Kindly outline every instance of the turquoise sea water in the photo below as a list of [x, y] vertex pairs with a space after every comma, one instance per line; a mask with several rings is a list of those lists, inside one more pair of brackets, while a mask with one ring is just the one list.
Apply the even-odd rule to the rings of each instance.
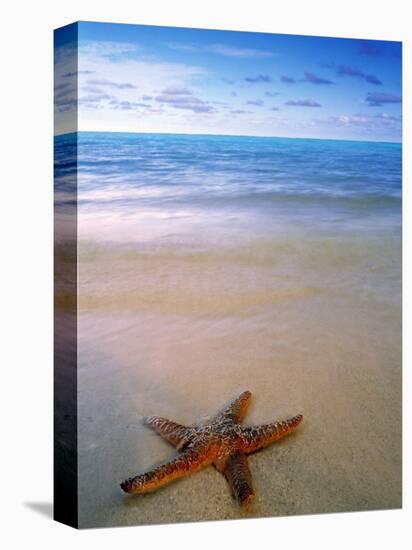
[[[157, 134], [134, 134], [81, 132], [79, 136], [79, 168], [84, 177], [99, 175], [99, 189], [114, 183], [133, 186], [161, 186], [168, 189], [171, 195], [184, 189], [186, 196], [198, 196], [204, 193], [220, 196], [249, 195], [257, 192], [289, 197], [303, 195], [368, 198], [391, 197], [400, 198], [401, 144], [388, 143], [303, 139]], [[92, 182], [88, 182], [88, 187], [93, 188]]]
[[[368, 223], [377, 224], [387, 216], [393, 215], [389, 222], [399, 227], [398, 219], [401, 205], [401, 144], [385, 143], [249, 137], [201, 136], [162, 134], [133, 134], [80, 132], [78, 136], [79, 199], [85, 222], [88, 215], [91, 225], [103, 211], [112, 219], [112, 240], [117, 236], [116, 225], [122, 217], [129, 217], [129, 221], [144, 214], [158, 215], [160, 225], [165, 219], [200, 220], [209, 212], [216, 223], [225, 222], [230, 232], [230, 220], [239, 228], [239, 218], [248, 219], [264, 225], [285, 222], [303, 227], [314, 226], [335, 231], [337, 226], [348, 227], [352, 223], [364, 230]], [[61, 191], [64, 191], [64, 176], [76, 167], [68, 163], [57, 167], [57, 173], [62, 179]], [[69, 147], [72, 136], [56, 137], [57, 149]], [[123, 232], [121, 239], [129, 239]]]

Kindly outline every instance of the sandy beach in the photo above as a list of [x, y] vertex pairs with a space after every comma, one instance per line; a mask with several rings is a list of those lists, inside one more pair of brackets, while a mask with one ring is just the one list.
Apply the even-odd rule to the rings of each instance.
[[[368, 251], [354, 245], [344, 263], [351, 273], [360, 272], [385, 249], [387, 256], [368, 275], [369, 281], [359, 278], [357, 286], [337, 288], [335, 276], [343, 277], [342, 266], [337, 267], [332, 244], [326, 240], [312, 241], [310, 248], [296, 242], [292, 277], [290, 253], [282, 255], [251, 245], [211, 252], [185, 251], [183, 247], [137, 253], [130, 247], [120, 262], [118, 247], [96, 246], [92, 255], [85, 244], [80, 263], [80, 280], [85, 282], [80, 298], [79, 349], [79, 474], [81, 526], [124, 525], [396, 508], [401, 506], [401, 391], [399, 297], [393, 301], [379, 295], [380, 270], [392, 268], [395, 278], [400, 251], [389, 237], [386, 243], [380, 238], [368, 243]], [[233, 500], [224, 478], [212, 468], [147, 495], [131, 497], [121, 493], [118, 482], [173, 457], [177, 451], [141, 424], [142, 416], [156, 414], [190, 425], [204, 422], [229, 400], [247, 388], [254, 396], [244, 424], [261, 423], [302, 413], [305, 421], [295, 434], [251, 457], [250, 463], [257, 497], [253, 505], [243, 509]], [[116, 286], [109, 284], [104, 292], [92, 292], [97, 273], [115, 276]], [[321, 261], [325, 277], [321, 281], [317, 278]], [[330, 258], [329, 269], [325, 269], [325, 258]]]

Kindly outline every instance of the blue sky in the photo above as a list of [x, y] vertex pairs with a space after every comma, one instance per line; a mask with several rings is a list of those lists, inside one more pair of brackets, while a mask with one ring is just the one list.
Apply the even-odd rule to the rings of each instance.
[[[81, 22], [78, 29], [79, 51], [78, 70], [79, 130], [108, 131], [196, 133], [400, 141], [402, 103], [401, 44], [397, 42], [311, 37], [270, 34]], [[56, 56], [56, 82], [62, 86], [72, 73], [65, 72], [64, 51], [69, 46], [62, 41], [55, 41], [62, 54]]]

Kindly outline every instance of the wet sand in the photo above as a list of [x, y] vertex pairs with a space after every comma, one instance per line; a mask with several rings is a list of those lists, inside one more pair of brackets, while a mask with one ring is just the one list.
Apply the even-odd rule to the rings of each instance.
[[[401, 507], [401, 393], [400, 244], [399, 232], [386, 227], [361, 234], [354, 230], [340, 233], [249, 232], [250, 239], [237, 238], [201, 243], [193, 233], [185, 239], [156, 239], [151, 242], [94, 242], [85, 229], [79, 248], [79, 514], [81, 527], [128, 525], [397, 508]], [[150, 494], [138, 496], [123, 495], [118, 484], [125, 479], [173, 457], [177, 451], [141, 423], [143, 415], [163, 415], [183, 424], [199, 424], [215, 414], [228, 400], [247, 388], [254, 394], [244, 424], [260, 423], [303, 413], [304, 421], [296, 433], [249, 458], [257, 498], [251, 506], [240, 509], [223, 477], [211, 467]]]

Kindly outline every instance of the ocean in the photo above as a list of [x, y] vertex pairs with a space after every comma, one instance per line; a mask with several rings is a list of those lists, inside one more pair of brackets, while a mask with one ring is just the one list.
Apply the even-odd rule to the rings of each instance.
[[156, 414], [184, 423], [200, 422], [240, 391], [251, 389], [255, 404], [245, 422], [260, 422], [303, 412], [305, 419], [301, 433], [256, 457], [251, 465], [259, 498], [251, 515], [262, 516], [400, 507], [401, 499], [401, 337], [402, 145], [390, 143], [223, 136], [79, 132], [77, 161], [73, 155], [75, 134], [56, 137], [56, 211], [63, 214], [73, 208], [73, 174], [78, 169], [78, 265], [79, 479], [81, 522], [84, 527], [244, 517], [250, 512], [238, 509], [219, 474], [210, 469], [145, 497], [125, 498], [118, 487], [120, 481], [174, 455], [172, 449], [141, 424], [142, 416]]
[[123, 234], [120, 220], [138, 224], [155, 216], [161, 227], [156, 230], [166, 240], [174, 240], [170, 233], [178, 233], [191, 223], [199, 224], [209, 219], [218, 224], [225, 224], [225, 230], [237, 232], [247, 225], [246, 232], [251, 235], [249, 223], [252, 219], [258, 228], [277, 228], [294, 225], [296, 229], [313, 229], [315, 225], [321, 231], [336, 233], [342, 229], [366, 231], [371, 224], [395, 223], [401, 204], [401, 144], [300, 139], [154, 134], [83, 133], [79, 133], [79, 197], [83, 216], [89, 215], [91, 232], [93, 216], [109, 215], [111, 237], [107, 240], [137, 241], [150, 240], [156, 231], [153, 227], [145, 233], [139, 225], [136, 234]]

